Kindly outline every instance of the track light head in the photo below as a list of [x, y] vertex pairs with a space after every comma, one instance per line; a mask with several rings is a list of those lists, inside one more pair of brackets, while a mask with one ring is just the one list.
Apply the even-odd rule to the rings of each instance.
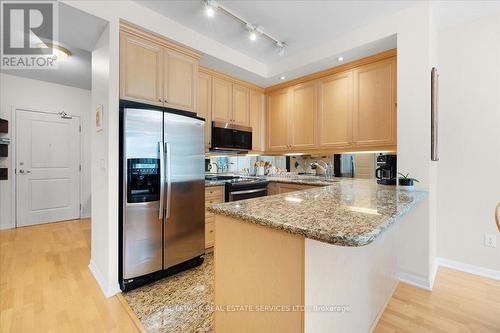
[[282, 42], [278, 42], [280, 41], [276, 42], [276, 46], [278, 49], [278, 54], [279, 56], [283, 56], [285, 54], [285, 50], [287, 46], [286, 43]]
[[218, 3], [214, 0], [208, 0], [204, 1], [205, 9], [206, 16], [213, 17], [215, 13], [215, 11], [218, 7]]
[[249, 38], [252, 42], [253, 41], [257, 40], [259, 32], [258, 28], [250, 24], [246, 24], [246, 30], [247, 30], [249, 34]]

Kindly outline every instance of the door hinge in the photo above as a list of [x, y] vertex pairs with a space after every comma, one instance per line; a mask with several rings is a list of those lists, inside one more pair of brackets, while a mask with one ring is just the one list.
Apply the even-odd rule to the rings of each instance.
[[79, 168], [80, 173], [82, 169], [81, 164], [80, 163]]
[[80, 124], [79, 127], [79, 131], [81, 134], [81, 129], [82, 129]]
[[82, 210], [82, 205], [80, 203], [79, 207], [81, 213]]

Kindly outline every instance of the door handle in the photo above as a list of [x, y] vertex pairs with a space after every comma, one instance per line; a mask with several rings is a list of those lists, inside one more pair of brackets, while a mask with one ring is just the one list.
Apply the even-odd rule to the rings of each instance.
[[160, 171], [160, 192], [159, 207], [159, 211], [158, 216], [159, 220], [163, 220], [164, 212], [163, 204], [164, 196], [164, 188], [165, 176], [164, 178], [165, 173], [164, 156], [164, 146], [162, 141], [158, 142], [159, 148], [159, 158], [160, 168], [159, 173]]
[[165, 217], [167, 220], [170, 216], [170, 207], [171, 187], [171, 148], [170, 143], [167, 142], [165, 143], [166, 157], [167, 185], [167, 195], [166, 212]]

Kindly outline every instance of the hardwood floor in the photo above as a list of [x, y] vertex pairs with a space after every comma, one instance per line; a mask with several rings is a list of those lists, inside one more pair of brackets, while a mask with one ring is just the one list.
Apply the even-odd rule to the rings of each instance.
[[434, 287], [432, 293], [406, 284], [400, 283], [381, 318], [375, 331], [379, 333], [386, 332], [477, 332], [500, 332], [500, 281], [480, 277], [446, 268], [439, 268]]
[[[86, 220], [64, 222], [0, 231], [0, 332], [140, 332], [127, 311], [116, 296], [106, 300], [88, 269], [90, 250], [90, 222]], [[500, 332], [500, 282], [440, 267], [433, 292], [429, 292], [406, 284], [400, 283], [380, 320], [375, 332]]]
[[139, 332], [134, 323], [117, 297], [106, 299], [88, 269], [90, 250], [90, 220], [62, 222], [0, 231], [0, 332]]

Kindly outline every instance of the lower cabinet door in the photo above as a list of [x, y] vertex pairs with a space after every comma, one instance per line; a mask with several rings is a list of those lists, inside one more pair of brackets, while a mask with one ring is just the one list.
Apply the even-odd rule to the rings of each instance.
[[206, 219], [205, 224], [205, 247], [206, 249], [210, 248], [214, 246], [215, 238], [215, 218], [209, 218], [211, 219]]

